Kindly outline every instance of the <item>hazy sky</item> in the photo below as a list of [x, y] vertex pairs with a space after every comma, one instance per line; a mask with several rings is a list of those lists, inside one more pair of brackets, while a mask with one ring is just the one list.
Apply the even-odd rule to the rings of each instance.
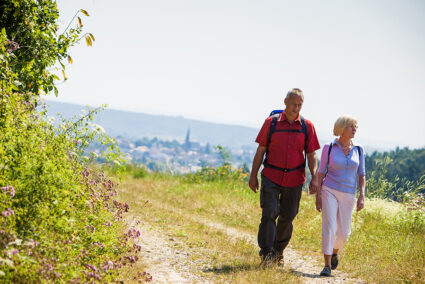
[[297, 87], [304, 91], [305, 99], [302, 114], [313, 122], [323, 138], [330, 138], [334, 122], [341, 114], [350, 114], [359, 119], [358, 141], [369, 143], [416, 147], [425, 146], [425, 0], [403, 0], [301, 1], [193, 0], [189, 1], [171, 0], [120, 0], [60, 0], [61, 24], [66, 26], [76, 11], [82, 7], [90, 13], [90, 17], [82, 17], [85, 30], [94, 34], [96, 40], [93, 47], [87, 48], [84, 42], [71, 50], [74, 63], [67, 67], [68, 82], [59, 85], [59, 101], [93, 105], [108, 104], [110, 108], [186, 117], [219, 123], [236, 124], [260, 128], [271, 109], [282, 109], [284, 95], [290, 88]]

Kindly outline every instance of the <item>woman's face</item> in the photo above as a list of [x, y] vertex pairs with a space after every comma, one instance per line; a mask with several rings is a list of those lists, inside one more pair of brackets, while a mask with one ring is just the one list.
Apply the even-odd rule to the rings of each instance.
[[347, 127], [346, 126], [341, 136], [350, 138], [354, 138], [356, 132], [358, 127], [356, 123], [355, 122], [351, 122]]

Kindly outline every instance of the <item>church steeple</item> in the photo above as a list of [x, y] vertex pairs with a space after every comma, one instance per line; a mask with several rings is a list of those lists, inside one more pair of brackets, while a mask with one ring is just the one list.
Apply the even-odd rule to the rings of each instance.
[[188, 128], [186, 137], [184, 145], [184, 149], [187, 151], [191, 148], [190, 137], [190, 128]]

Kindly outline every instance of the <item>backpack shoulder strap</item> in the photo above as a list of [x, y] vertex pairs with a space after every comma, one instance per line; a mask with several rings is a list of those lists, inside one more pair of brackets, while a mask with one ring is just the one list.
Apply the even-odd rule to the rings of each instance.
[[302, 128], [302, 132], [303, 132], [305, 136], [304, 147], [305, 152], [306, 154], [307, 144], [307, 126], [305, 120], [303, 116], [300, 116], [301, 120]]
[[361, 148], [360, 146], [356, 146], [357, 149], [359, 153], [359, 157], [360, 156], [362, 155]]
[[327, 175], [328, 171], [329, 162], [331, 150], [333, 145], [333, 143], [331, 142], [328, 149], [327, 158], [326, 171], [325, 176]]
[[274, 114], [272, 119], [269, 131], [269, 134], [266, 149], [266, 155], [267, 155], [270, 142], [271, 142], [271, 138], [274, 132], [275, 132], [277, 121], [279, 117], [279, 115], [281, 114], [277, 113], [275, 114]]

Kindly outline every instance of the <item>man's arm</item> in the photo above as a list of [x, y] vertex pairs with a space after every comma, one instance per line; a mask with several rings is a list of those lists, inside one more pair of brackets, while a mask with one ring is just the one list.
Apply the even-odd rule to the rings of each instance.
[[266, 151], [266, 147], [260, 146], [258, 146], [256, 153], [253, 160], [250, 178], [249, 181], [249, 186], [254, 193], [256, 193], [258, 189], [258, 179], [257, 177], [259, 169], [263, 161], [264, 155]]
[[317, 178], [317, 174], [318, 164], [317, 157], [315, 151], [314, 152], [308, 153], [307, 154], [308, 166], [312, 177], [311, 181], [309, 185], [309, 190], [310, 194], [312, 194], [318, 191], [318, 188], [319, 184]]

